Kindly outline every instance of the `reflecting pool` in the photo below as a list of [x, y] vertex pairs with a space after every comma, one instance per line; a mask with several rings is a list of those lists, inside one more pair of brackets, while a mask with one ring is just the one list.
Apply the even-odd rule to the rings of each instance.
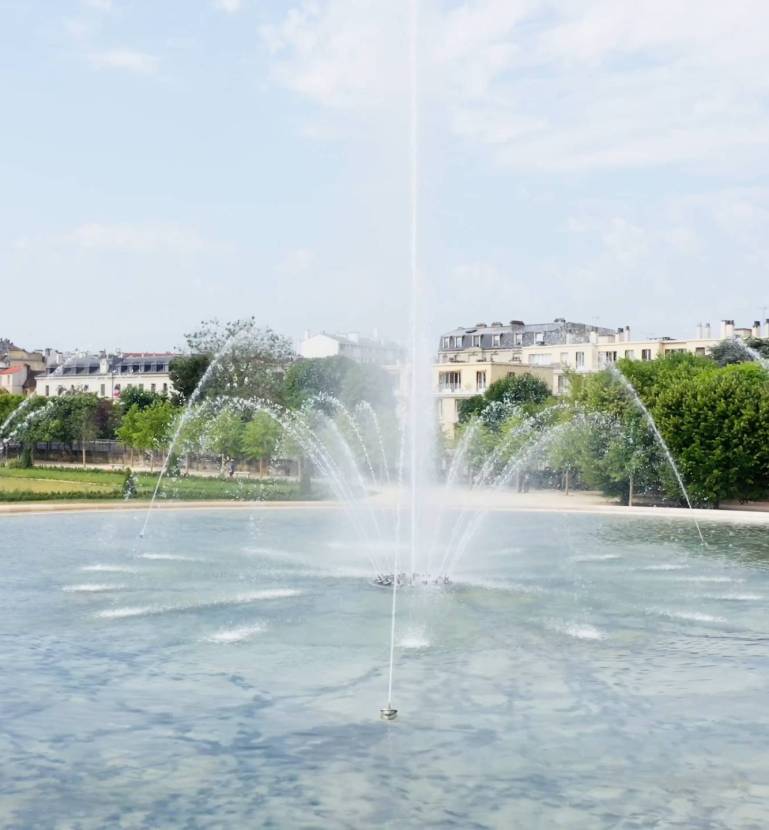
[[341, 534], [339, 517], [333, 509], [156, 511], [149, 536], [138, 545], [141, 512], [2, 517], [0, 708], [0, 825], [15, 828], [97, 828], [368, 827], [763, 828], [769, 826], [769, 546], [766, 528], [707, 523], [704, 550], [690, 521], [513, 511], [490, 514], [451, 585], [403, 589], [399, 594], [394, 694], [399, 720], [381, 723], [377, 711], [386, 702], [391, 592], [373, 584], [369, 560]]

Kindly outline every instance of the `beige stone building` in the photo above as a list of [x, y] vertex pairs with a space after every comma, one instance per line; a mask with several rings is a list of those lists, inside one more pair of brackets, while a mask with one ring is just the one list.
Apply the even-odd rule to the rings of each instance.
[[698, 324], [694, 338], [688, 339], [663, 338], [635, 339], [629, 326], [615, 329], [568, 322], [561, 317], [548, 324], [525, 324], [521, 321], [512, 321], [508, 324], [493, 323], [489, 326], [482, 323], [448, 332], [440, 338], [438, 359], [433, 368], [433, 387], [439, 423], [445, 435], [453, 436], [458, 420], [459, 400], [483, 393], [487, 385], [508, 375], [528, 372], [548, 383], [554, 396], [568, 391], [568, 373], [587, 373], [599, 371], [621, 359], [652, 360], [664, 355], [679, 352], [706, 355], [722, 340], [769, 337], [769, 318], [762, 324], [756, 320], [750, 328], [735, 328], [734, 320], [722, 320], [716, 337], [709, 324]]
[[454, 362], [450, 364], [435, 364], [433, 368], [433, 385], [439, 424], [446, 435], [452, 437], [458, 422], [460, 401], [477, 395], [482, 395], [489, 385], [510, 375], [529, 373], [541, 379], [552, 388], [554, 372], [550, 366], [529, 366], [508, 361], [479, 360], [474, 362]]
[[26, 350], [8, 342], [0, 355], [0, 390], [12, 394], [21, 394], [28, 395], [33, 393], [35, 389], [35, 378], [46, 369], [45, 355], [41, 352]]

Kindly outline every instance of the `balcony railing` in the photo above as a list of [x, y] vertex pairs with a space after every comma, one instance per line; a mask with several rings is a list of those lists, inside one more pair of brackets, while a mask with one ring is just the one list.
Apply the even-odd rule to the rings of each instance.
[[438, 388], [440, 392], [454, 392], [461, 391], [461, 383], [440, 383]]

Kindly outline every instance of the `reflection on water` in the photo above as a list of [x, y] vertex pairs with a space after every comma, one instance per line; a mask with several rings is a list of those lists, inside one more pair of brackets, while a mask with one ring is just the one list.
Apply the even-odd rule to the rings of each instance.
[[767, 688], [769, 684], [769, 547], [761, 527], [706, 525], [707, 549], [685, 521], [516, 513], [491, 515], [450, 589], [406, 590], [401, 593], [394, 703], [401, 713], [392, 725], [377, 720], [386, 689], [390, 594], [371, 585], [365, 554], [346, 542], [331, 511], [264, 511], [256, 522], [247, 512], [157, 513], [141, 559], [131, 555], [138, 524], [130, 513], [5, 518], [0, 633], [4, 657], [0, 683], [4, 727], [0, 736], [0, 824], [14, 828], [303, 827], [721, 827], [769, 827]]

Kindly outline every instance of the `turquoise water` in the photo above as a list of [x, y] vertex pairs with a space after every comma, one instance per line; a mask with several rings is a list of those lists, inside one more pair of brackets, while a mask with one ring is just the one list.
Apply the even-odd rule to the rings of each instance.
[[157, 512], [141, 548], [136, 548], [140, 512], [3, 518], [0, 642], [0, 826], [11, 828], [455, 827], [460, 828], [764, 828], [769, 826], [769, 546], [766, 529], [706, 524], [707, 550], [702, 551], [691, 523], [581, 515], [502, 513], [490, 516], [463, 563], [459, 580], [448, 589], [403, 589], [401, 596], [394, 701], [401, 715], [392, 725], [377, 720], [386, 696], [390, 593], [370, 584], [366, 557], [340, 533], [339, 518], [330, 510]]

